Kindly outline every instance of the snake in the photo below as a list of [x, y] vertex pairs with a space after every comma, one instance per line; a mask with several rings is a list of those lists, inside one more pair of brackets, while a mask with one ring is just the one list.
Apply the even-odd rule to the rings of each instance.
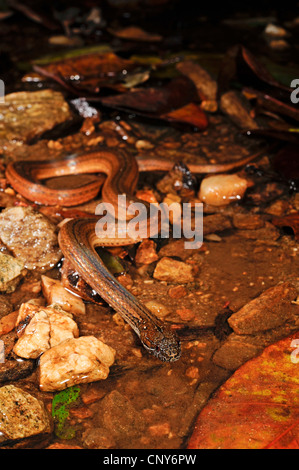
[[[61, 205], [68, 207], [82, 204], [96, 197], [100, 189], [103, 201], [107, 201], [117, 208], [118, 195], [127, 194], [126, 205], [140, 200], [133, 195], [138, 181], [139, 172], [152, 171], [171, 171], [175, 163], [167, 159], [141, 156], [136, 158], [132, 155], [122, 150], [115, 151], [110, 148], [101, 147], [81, 154], [74, 154], [59, 160], [51, 160], [43, 161], [33, 160], [10, 162], [6, 169], [6, 178], [14, 190], [30, 201], [44, 205]], [[96, 223], [100, 219], [96, 217], [71, 219], [62, 224], [58, 235], [59, 245], [63, 254], [82, 277], [134, 330], [146, 350], [161, 361], [174, 362], [181, 357], [181, 346], [180, 341], [168, 322], [164, 322], [155, 315], [139, 300], [128, 291], [110, 272], [96, 252], [96, 246], [112, 246], [133, 243], [127, 239], [98, 238], [95, 231]], [[188, 164], [188, 168], [192, 173], [199, 174], [221, 173], [237, 169], [251, 162], [260, 156], [265, 150], [261, 150], [256, 153], [231, 162], [211, 164]], [[46, 186], [42, 180], [76, 174], [97, 174], [95, 178], [70, 189], [57, 189]], [[116, 217], [123, 217], [123, 214], [116, 213]]]

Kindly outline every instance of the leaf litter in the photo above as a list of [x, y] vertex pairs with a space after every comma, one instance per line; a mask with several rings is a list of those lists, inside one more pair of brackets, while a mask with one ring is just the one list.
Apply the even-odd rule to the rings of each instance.
[[[31, 158], [42, 149], [43, 159], [50, 155], [59, 158], [68, 152], [104, 144], [113, 147], [126, 147], [136, 155], [159, 155], [192, 162], [212, 162], [239, 157], [256, 138], [296, 142], [297, 111], [286, 99], [290, 90], [265, 69], [247, 48], [239, 45], [225, 57], [218, 79], [218, 95], [214, 102], [226, 91], [234, 89], [237, 80], [237, 89], [243, 93], [251, 118], [260, 125], [258, 129], [237, 133], [228, 113], [226, 119], [202, 104], [209, 98], [201, 86], [198, 67], [210, 62], [214, 73], [223, 54], [207, 54], [203, 60], [200, 53], [187, 51], [164, 55], [157, 51], [142, 55], [133, 48], [139, 43], [163, 48], [163, 36], [154, 36], [138, 27], [118, 28], [113, 26], [108, 33], [118, 39], [117, 50], [108, 44], [73, 50], [34, 60], [33, 68], [46, 78], [42, 86], [51, 86], [62, 91], [83, 109], [79, 113], [85, 121], [82, 132], [52, 140], [38, 139], [45, 130], [54, 128], [61, 121], [40, 119], [40, 125], [28, 116], [27, 127], [18, 120], [8, 140], [14, 141], [16, 134], [24, 143], [22, 148], [5, 149], [5, 159], [13, 152], [13, 158], [21, 158], [22, 153]], [[94, 417], [84, 433], [83, 446], [101, 445], [118, 446], [120, 436], [108, 427], [117, 418], [126, 428], [128, 440], [120, 445], [129, 445], [135, 438], [138, 445], [147, 446], [171, 445], [176, 448], [184, 446], [182, 437], [190, 433], [195, 414], [202, 406], [202, 396], [207, 402], [211, 392], [232, 373], [209, 360], [220, 346], [212, 335], [218, 313], [229, 305], [234, 312], [265, 290], [265, 284], [270, 285], [291, 273], [293, 259], [289, 254], [293, 248], [292, 242], [298, 233], [297, 198], [276, 187], [270, 187], [272, 180], [261, 170], [269, 166], [265, 160], [257, 165], [252, 181], [264, 184], [264, 199], [258, 205], [262, 220], [258, 221], [260, 233], [249, 227], [253, 216], [249, 206], [231, 206], [221, 214], [213, 207], [206, 207], [206, 226], [211, 220], [212, 232], [210, 239], [206, 239], [204, 249], [190, 258], [183, 256], [178, 245], [172, 251], [174, 261], [181, 256], [193, 270], [195, 284], [174, 291], [174, 287], [156, 281], [152, 276], [153, 266], [141, 267], [136, 278], [136, 271], [125, 272], [117, 257], [108, 256], [109, 264], [130, 288], [145, 301], [157, 296], [161, 302], [169, 302], [171, 313], [166, 309], [166, 320], [173, 321], [178, 332], [188, 330], [188, 340], [183, 347], [195, 365], [186, 360], [180, 371], [163, 368], [157, 373], [160, 383], [156, 383], [152, 373], [153, 362], [142, 356], [144, 370], [134, 372], [134, 354], [138, 355], [138, 349], [127, 331], [115, 332], [115, 324], [120, 324], [120, 319], [107, 320], [101, 309], [96, 316], [90, 307], [90, 317], [79, 326], [83, 332], [98, 331], [114, 344], [120, 344], [120, 367], [130, 368], [124, 384], [121, 380], [117, 395], [106, 386], [105, 392], [96, 386], [90, 389], [94, 397], [105, 397], [111, 408], [107, 410], [98, 404], [102, 421]], [[239, 380], [234, 390], [234, 381], [225, 383], [226, 396], [247, 389], [248, 402], [243, 411], [231, 414], [237, 430], [230, 443], [227, 429], [224, 437], [217, 427], [222, 418], [216, 417], [213, 425], [214, 435], [198, 436], [196, 427], [192, 438], [196, 445], [209, 446], [212, 441], [224, 446], [258, 445], [271, 448], [298, 448], [298, 441], [295, 414], [292, 400], [279, 400], [286, 392], [278, 385], [288, 376], [292, 383], [294, 370], [279, 361], [290, 343], [284, 342], [270, 349], [270, 355], [277, 355], [274, 368], [266, 349], [266, 365], [262, 371], [253, 358], [231, 377]], [[284, 250], [278, 245], [284, 232], [275, 231], [262, 212], [273, 194], [281, 194], [288, 207], [286, 216], [269, 219], [278, 227], [290, 226], [294, 234], [288, 236]], [[251, 403], [258, 395], [270, 397], [270, 401], [262, 404], [266, 427], [261, 425], [250, 442], [246, 440], [246, 429], [241, 418], [252, 412]], [[69, 16], [65, 13], [60, 16], [66, 35], [79, 34], [78, 21], [85, 25], [88, 16], [72, 9]], [[269, 168], [287, 182], [294, 176], [284, 171], [289, 166], [282, 163], [296, 161], [289, 155], [296, 154], [296, 150], [283, 153], [278, 164], [273, 158]], [[172, 405], [165, 391], [172, 391], [184, 413], [179, 430]], [[98, 28], [106, 28], [100, 11], [93, 13], [92, 25], [81, 34], [86, 37]], [[224, 230], [232, 230], [231, 220], [235, 211], [244, 216], [231, 240]], [[137, 423], [143, 408], [150, 438], [144, 436], [144, 420], [137, 426], [140, 437], [129, 423]], [[63, 218], [64, 208], [43, 209], [50, 217]], [[230, 260], [229, 267], [216, 263], [225, 242], [225, 256]], [[267, 258], [269, 268], [251, 272], [250, 263], [265, 262]], [[280, 278], [270, 266], [280, 256], [282, 260]], [[250, 351], [256, 350], [247, 338], [237, 338], [244, 352], [249, 343]], [[253, 341], [273, 342], [276, 337], [272, 330], [267, 338], [258, 335]], [[229, 134], [238, 134], [241, 144], [230, 148]], [[246, 278], [252, 285], [250, 295], [243, 282], [245, 269], [250, 271]], [[206, 376], [207, 370], [221, 379], [216, 384]], [[143, 401], [149, 387], [152, 391], [150, 406]], [[170, 196], [164, 193], [163, 181], [159, 186], [159, 198]], [[35, 21], [34, 11], [23, 9], [23, 13]], [[287, 325], [279, 330], [278, 336], [285, 336], [289, 331]], [[71, 215], [82, 215], [82, 208], [88, 214], [87, 207], [75, 209]], [[138, 391], [134, 386], [140, 379], [140, 373], [145, 380]], [[260, 388], [262, 372], [264, 381], [271, 390]], [[88, 391], [83, 387], [82, 400], [88, 402]], [[184, 123], [191, 126], [178, 131], [177, 123]], [[125, 349], [133, 353], [133, 360], [126, 359]], [[180, 373], [180, 387], [172, 377]], [[92, 123], [86, 121], [90, 114], [97, 117]], [[148, 129], [139, 117], [149, 119]], [[79, 406], [78, 414], [84, 418], [84, 408]], [[156, 125], [157, 119], [164, 128], [160, 131]], [[199, 341], [200, 335], [204, 335], [205, 346]], [[263, 285], [256, 282], [263, 273]], [[46, 106], [44, 114], [52, 115]], [[107, 321], [111, 327], [112, 335], [107, 329]], [[28, 91], [26, 100], [34, 96]], [[250, 255], [250, 262], [241, 261]], [[206, 349], [205, 359], [200, 348]], [[210, 149], [206, 145], [215, 139]], [[131, 404], [142, 407], [137, 411]], [[183, 390], [185, 399], [179, 400]], [[28, 146], [35, 137], [37, 142]], [[217, 276], [212, 267], [217, 266]], [[252, 416], [262, 416], [253, 411]], [[228, 337], [235, 335], [228, 330]], [[191, 302], [196, 296], [199, 302]], [[176, 188], [171, 189], [177, 197]], [[158, 405], [159, 413], [153, 411]]]

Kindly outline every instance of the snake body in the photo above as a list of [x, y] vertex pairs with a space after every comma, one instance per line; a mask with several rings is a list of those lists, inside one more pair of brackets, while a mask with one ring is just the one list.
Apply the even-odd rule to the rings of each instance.
[[[27, 199], [36, 203], [47, 205], [53, 205], [74, 206], [89, 201], [97, 195], [102, 185], [102, 200], [113, 204], [117, 210], [118, 195], [127, 194], [127, 205], [138, 200], [134, 195], [139, 171], [170, 171], [175, 163], [165, 159], [140, 157], [136, 159], [125, 152], [119, 151], [115, 152], [110, 149], [101, 148], [90, 152], [65, 158], [59, 161], [27, 161], [13, 162], [8, 165], [6, 171], [6, 177], [13, 188]], [[169, 362], [177, 360], [181, 354], [180, 342], [167, 323], [161, 321], [119, 283], [105, 266], [95, 251], [96, 246], [102, 246], [129, 243], [124, 241], [98, 238], [95, 233], [97, 218], [79, 218], [67, 221], [61, 228], [59, 234], [59, 244], [64, 255], [84, 279], [112, 308], [119, 313], [138, 335], [144, 347], [160, 360]], [[72, 175], [82, 173], [104, 173], [107, 177], [98, 176], [87, 184], [70, 189], [51, 189], [42, 184], [40, 180], [59, 176]], [[187, 165], [192, 173], [219, 173], [229, 171], [242, 166], [252, 161], [261, 155], [262, 151], [237, 161], [221, 164]], [[119, 219], [124, 214], [115, 213]]]
[[73, 219], [64, 224], [61, 228], [59, 235], [59, 242], [61, 249], [76, 270], [95, 291], [99, 293], [104, 300], [127, 321], [134, 331], [136, 332], [145, 348], [152, 353], [162, 361], [176, 361], [180, 356], [180, 345], [178, 340], [175, 335], [171, 332], [170, 327], [162, 322], [155, 316], [139, 301], [118, 282], [115, 278], [107, 269], [95, 251], [96, 246], [106, 244], [102, 239], [98, 239], [95, 234], [95, 225], [98, 219]]

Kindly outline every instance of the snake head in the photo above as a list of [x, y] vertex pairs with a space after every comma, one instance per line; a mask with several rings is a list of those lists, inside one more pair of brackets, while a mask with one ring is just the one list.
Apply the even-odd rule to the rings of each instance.
[[159, 359], [164, 362], [173, 362], [179, 359], [181, 355], [181, 351], [180, 342], [176, 335], [172, 332], [171, 332], [167, 326], [161, 326], [152, 328], [148, 328], [144, 325], [141, 331], [140, 335], [140, 339], [144, 347], [152, 354]]

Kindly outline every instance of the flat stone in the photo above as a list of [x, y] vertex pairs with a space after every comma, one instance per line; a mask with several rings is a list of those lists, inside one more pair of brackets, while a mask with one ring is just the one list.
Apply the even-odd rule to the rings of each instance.
[[24, 91], [12, 93], [5, 96], [5, 103], [1, 104], [0, 109], [0, 141], [4, 146], [6, 141], [16, 141], [27, 142], [71, 118], [71, 112], [68, 104], [64, 99], [62, 93], [49, 89], [32, 92], [26, 92]]
[[208, 234], [216, 232], [220, 232], [227, 229], [230, 229], [232, 226], [230, 219], [225, 215], [221, 213], [215, 213], [217, 214], [206, 215], [203, 219], [203, 232], [204, 236]]
[[29, 270], [35, 270], [39, 272], [52, 268], [61, 258], [62, 254], [59, 247], [56, 230], [56, 226], [45, 216], [29, 207], [16, 206], [8, 208], [3, 210], [0, 215], [0, 239], [13, 254], [19, 262], [23, 263], [24, 267]]
[[13, 385], [6, 385], [0, 388], [0, 446], [5, 445], [10, 442], [31, 437], [42, 434], [49, 434], [52, 430], [51, 422], [48, 414], [42, 402], [27, 392]]
[[150, 264], [153, 262], [157, 261], [159, 258], [156, 252], [156, 245], [154, 241], [149, 239], [146, 239], [141, 242], [136, 252], [135, 261], [136, 263], [145, 264]]
[[180, 260], [184, 260], [191, 256], [193, 252], [193, 250], [186, 250], [185, 247], [186, 240], [182, 238], [181, 239], [175, 240], [171, 240], [159, 250], [158, 254], [160, 258], [176, 256], [176, 257], [182, 259]]
[[227, 340], [215, 353], [213, 357], [213, 362], [217, 365], [225, 369], [232, 370], [236, 369], [245, 363], [245, 362], [254, 357], [263, 349], [249, 342], [247, 338], [243, 338], [233, 334], [232, 333]]
[[275, 328], [285, 323], [288, 319], [292, 317], [294, 308], [299, 309], [299, 307], [290, 303], [297, 298], [297, 290], [294, 285], [289, 282], [285, 282], [268, 289], [259, 296], [248, 303], [237, 312], [232, 315], [228, 320], [229, 324], [236, 334], [254, 334], [258, 332]]
[[22, 276], [26, 274], [26, 270], [24, 268], [24, 263], [11, 256], [6, 254], [0, 253], [0, 291], [2, 292], [9, 293], [14, 292], [18, 284], [22, 277]]
[[133, 436], [138, 435], [144, 428], [144, 420], [133, 406], [130, 400], [117, 391], [115, 390], [105, 396], [102, 402], [103, 408], [103, 420], [104, 428], [109, 430], [114, 437], [118, 438], [124, 436], [122, 435]]
[[194, 281], [194, 277], [192, 271], [192, 266], [180, 261], [175, 260], [171, 258], [165, 257], [158, 262], [154, 272], [153, 277], [158, 280], [182, 284], [188, 283]]
[[264, 226], [264, 227], [254, 229], [256, 230], [248, 229], [239, 229], [237, 233], [240, 236], [246, 239], [259, 240], [268, 240], [273, 241], [277, 240], [280, 236], [280, 232], [279, 231], [274, 225], [269, 222], [266, 222]]
[[265, 222], [264, 221], [262, 217], [258, 214], [242, 213], [235, 213], [233, 217], [233, 224], [235, 228], [241, 229], [254, 230], [263, 227]]

